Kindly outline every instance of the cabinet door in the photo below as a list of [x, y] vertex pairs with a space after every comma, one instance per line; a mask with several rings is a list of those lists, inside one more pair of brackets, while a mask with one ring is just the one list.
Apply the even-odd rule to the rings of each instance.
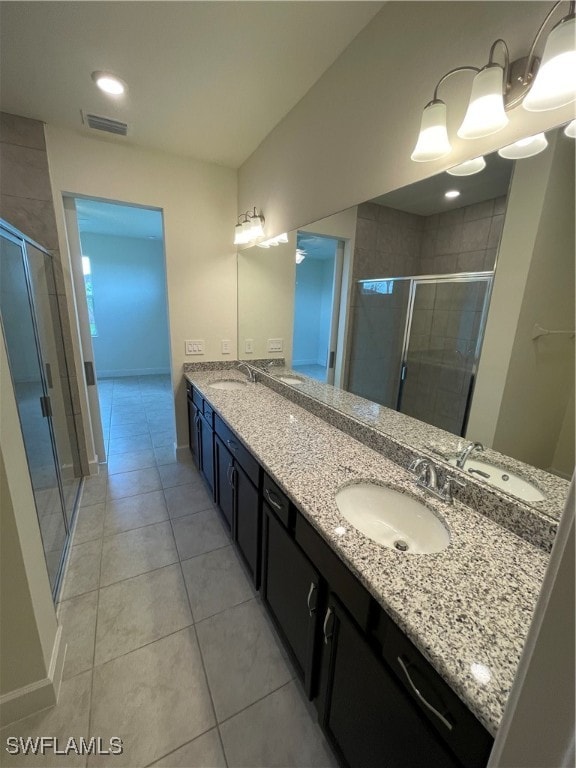
[[199, 422], [200, 416], [197, 407], [190, 397], [187, 399], [188, 407], [189, 437], [189, 445], [192, 455], [193, 460], [198, 469], [200, 469], [199, 431]]
[[214, 472], [216, 501], [224, 517], [227, 526], [232, 530], [234, 523], [234, 497], [233, 474], [233, 456], [224, 445], [220, 439], [215, 435], [214, 440], [215, 462]]
[[322, 726], [349, 768], [459, 768], [460, 765], [425, 721], [384, 663], [378, 659], [345, 611], [334, 599], [330, 599], [328, 609], [323, 619], [324, 650], [321, 681], [324, 707], [321, 712]]
[[201, 458], [200, 469], [213, 494], [214, 492], [214, 457], [213, 430], [206, 420], [201, 415], [199, 420], [200, 430], [201, 452]]
[[235, 461], [233, 472], [233, 480], [235, 492], [236, 511], [235, 518], [235, 540], [251, 573], [255, 587], [259, 588], [260, 574], [260, 527], [259, 500], [258, 492], [240, 465]]
[[304, 683], [305, 691], [310, 697], [313, 683], [314, 641], [317, 616], [317, 605], [320, 576], [265, 502], [263, 508], [263, 540], [262, 591], [263, 597], [293, 657], [296, 666]]

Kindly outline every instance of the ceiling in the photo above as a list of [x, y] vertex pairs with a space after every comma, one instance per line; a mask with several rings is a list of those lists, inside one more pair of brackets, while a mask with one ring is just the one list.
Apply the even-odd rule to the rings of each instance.
[[163, 238], [162, 212], [157, 210], [98, 201], [90, 199], [75, 198], [78, 223], [78, 227], [81, 234], [87, 233], [111, 235], [122, 237], [143, 238], [159, 240]]
[[[7, 112], [82, 131], [119, 142], [136, 144], [234, 167], [241, 166], [273, 128], [288, 113], [381, 8], [383, 2], [312, 2], [206, 2], [165, 0], [148, 2], [0, 2], [0, 108]], [[128, 137], [112, 137], [82, 126], [81, 109], [128, 123]], [[91, 82], [92, 71], [107, 70], [127, 81], [128, 91], [124, 97], [107, 97]]]

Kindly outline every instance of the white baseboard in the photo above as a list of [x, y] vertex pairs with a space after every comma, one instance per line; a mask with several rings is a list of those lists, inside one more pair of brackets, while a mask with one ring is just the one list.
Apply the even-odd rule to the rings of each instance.
[[191, 458], [190, 448], [187, 444], [183, 446], [174, 446], [176, 456], [176, 460], [183, 458]]
[[100, 462], [99, 462], [97, 457], [94, 459], [89, 461], [89, 472], [90, 476], [94, 475], [98, 475], [100, 472]]
[[0, 697], [0, 726], [3, 727], [13, 722], [20, 720], [41, 710], [55, 705], [58, 701], [67, 646], [62, 641], [62, 627], [58, 626], [54, 642], [48, 676], [45, 678], [10, 692]]
[[111, 369], [97, 370], [97, 378], [118, 378], [136, 376], [154, 375], [165, 374], [170, 374], [170, 367], [159, 367], [157, 368], [120, 369]]

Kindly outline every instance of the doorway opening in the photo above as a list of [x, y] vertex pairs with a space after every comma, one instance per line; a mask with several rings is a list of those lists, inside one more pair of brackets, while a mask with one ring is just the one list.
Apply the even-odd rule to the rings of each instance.
[[292, 366], [294, 371], [323, 382], [333, 385], [337, 350], [344, 249], [345, 242], [337, 238], [298, 231], [293, 337]]
[[87, 367], [87, 383], [96, 385], [102, 436], [101, 442], [95, 437], [100, 462], [112, 454], [153, 449], [151, 427], [162, 433], [155, 438], [163, 447], [175, 444], [175, 432], [172, 391], [164, 242], [162, 214], [160, 210], [86, 198], [74, 198], [80, 248], [82, 281], [86, 302], [84, 316], [83, 346], [91, 346], [91, 355], [84, 354], [84, 358], [93, 360], [93, 371]]

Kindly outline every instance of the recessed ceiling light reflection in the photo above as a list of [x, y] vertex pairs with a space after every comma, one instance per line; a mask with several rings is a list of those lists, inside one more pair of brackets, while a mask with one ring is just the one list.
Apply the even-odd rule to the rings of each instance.
[[460, 196], [460, 191], [456, 190], [449, 190], [445, 192], [445, 197], [448, 199], [454, 199]]
[[96, 85], [107, 94], [116, 96], [121, 95], [126, 91], [126, 84], [119, 78], [109, 73], [100, 71], [93, 71], [91, 76]]
[[338, 526], [334, 529], [334, 533], [339, 536], [342, 536], [346, 534], [347, 530], [344, 526]]
[[448, 170], [447, 173], [453, 176], [468, 176], [482, 171], [487, 166], [483, 156], [464, 162]]
[[574, 120], [573, 120], [566, 126], [564, 130], [564, 134], [568, 137], [572, 138], [576, 138], [576, 119]]

